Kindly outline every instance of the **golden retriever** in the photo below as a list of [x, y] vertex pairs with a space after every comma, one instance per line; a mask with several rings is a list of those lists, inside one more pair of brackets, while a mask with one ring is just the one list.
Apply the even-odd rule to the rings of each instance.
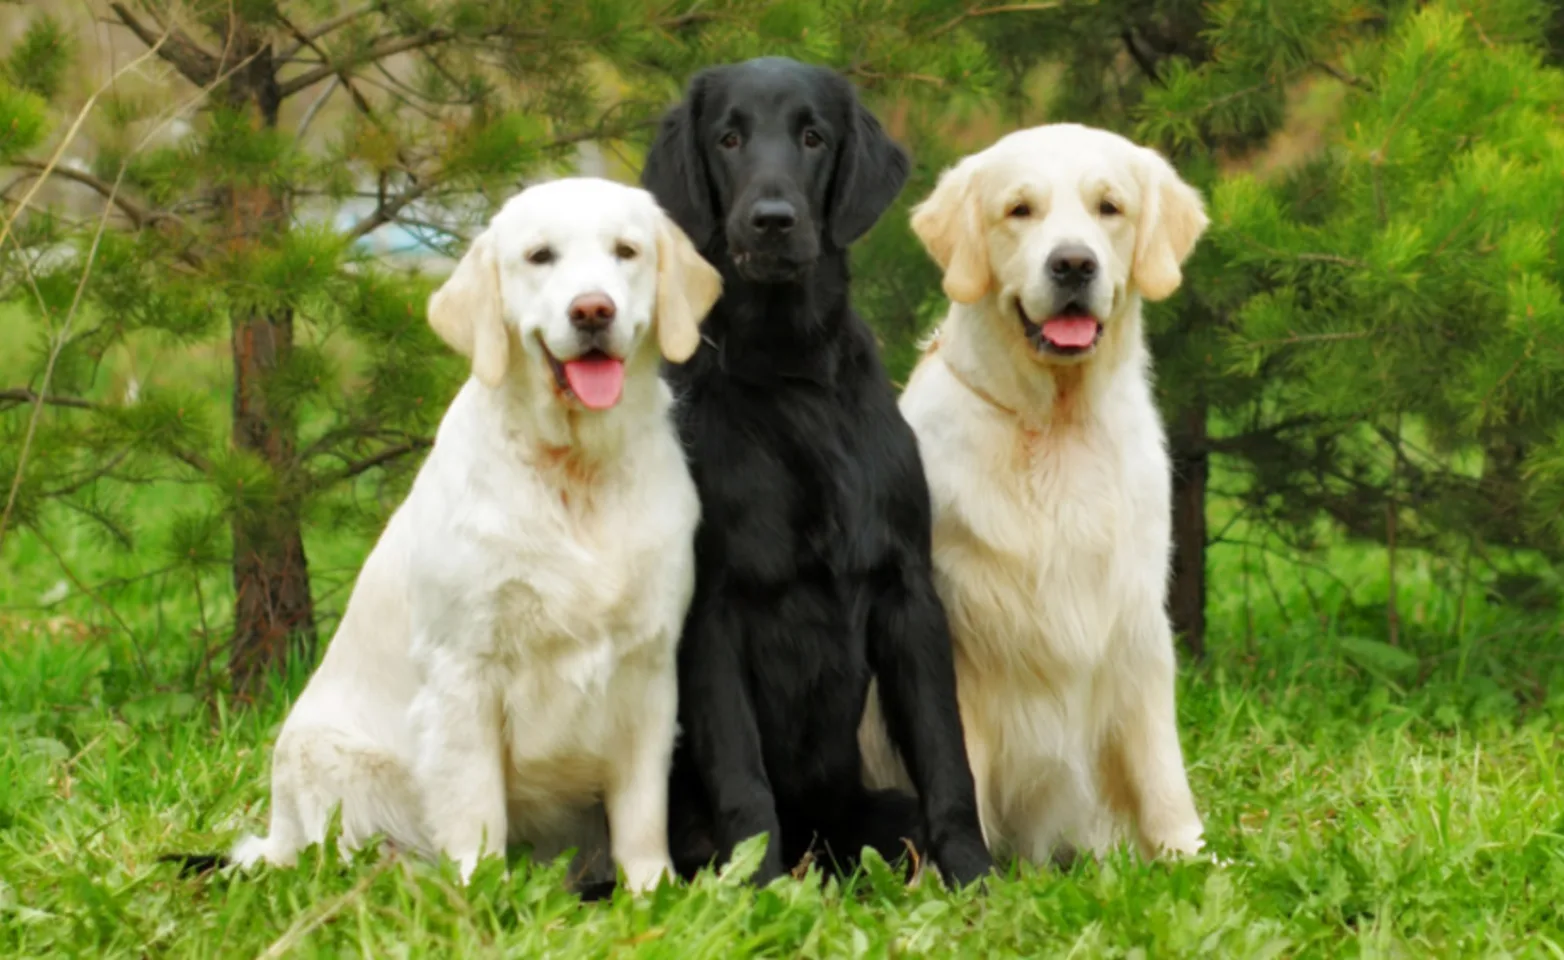
[[502, 853], [506, 841], [529, 842], [544, 857], [574, 847], [596, 857], [604, 838], [631, 888], [644, 891], [670, 869], [665, 826], [669, 769], [676, 728], [676, 645], [693, 589], [693, 540], [700, 504], [670, 417], [671, 392], [658, 377], [659, 354], [683, 361], [700, 345], [698, 325], [720, 293], [720, 278], [645, 190], [580, 177], [533, 186], [508, 201], [429, 302], [430, 325], [471, 361], [473, 374], [445, 413], [432, 451], [359, 575], [340, 626], [320, 666], [288, 716], [274, 750], [270, 836], [240, 842], [234, 860], [290, 864], [300, 848], [323, 839], [331, 809], [341, 804], [342, 844], [351, 849], [378, 832], [400, 847], [456, 859], [466, 879], [484, 853]]
[[[1164, 608], [1171, 547], [1170, 464], [1150, 384], [1150, 362], [1142, 330], [1142, 301], [1165, 299], [1180, 286], [1182, 265], [1208, 223], [1201, 199], [1159, 154], [1107, 131], [1058, 123], [1015, 132], [943, 173], [932, 195], [913, 212], [912, 227], [941, 269], [950, 307], [901, 398], [901, 409], [917, 434], [933, 497], [935, 578], [951, 619], [963, 725], [986, 839], [992, 848], [1038, 862], [1084, 849], [1099, 853], [1132, 822], [1144, 852], [1195, 853], [1204, 843], [1176, 728], [1173, 638]], [[877, 702], [871, 699], [862, 731], [870, 785], [905, 783], [905, 772], [885, 741]]]

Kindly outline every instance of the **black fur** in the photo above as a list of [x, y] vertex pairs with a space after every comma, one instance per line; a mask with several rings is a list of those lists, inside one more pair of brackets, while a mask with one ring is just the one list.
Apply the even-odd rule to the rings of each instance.
[[[838, 74], [775, 57], [705, 71], [692, 81], [686, 100], [667, 115], [641, 179], [725, 276], [724, 295], [704, 324], [705, 344], [690, 361], [665, 371], [680, 399], [677, 416], [702, 501], [703, 520], [697, 536], [697, 585], [679, 653], [681, 735], [672, 776], [670, 839], [675, 865], [687, 874], [761, 831], [772, 837], [756, 882], [766, 882], [816, 848], [846, 868], [866, 844], [894, 860], [909, 842], [927, 847], [947, 880], [968, 883], [993, 868], [981, 837], [956, 703], [950, 635], [931, 580], [929, 497], [913, 434], [899, 413], [870, 330], [850, 307], [847, 245], [868, 230], [894, 199], [907, 177], [908, 160]], [[871, 676], [877, 676], [891, 731], [922, 798], [863, 789], [856, 734]], [[751, 215], [760, 203], [790, 206], [797, 218], [791, 230], [760, 229]]]

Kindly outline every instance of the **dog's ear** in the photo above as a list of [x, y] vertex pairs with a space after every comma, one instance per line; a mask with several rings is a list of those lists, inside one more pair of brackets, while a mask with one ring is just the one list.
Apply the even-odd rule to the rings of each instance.
[[717, 228], [717, 219], [698, 131], [701, 104], [705, 87], [705, 75], [697, 74], [691, 81], [684, 101], [669, 110], [662, 119], [658, 133], [646, 157], [641, 176], [641, 182], [699, 249], [704, 248]]
[[689, 238], [672, 219], [664, 215], [658, 231], [657, 244], [658, 266], [656, 304], [657, 339], [663, 356], [672, 363], [683, 363], [695, 353], [700, 343], [699, 325], [713, 307], [721, 293], [722, 281], [720, 273], [701, 256]]
[[1142, 153], [1142, 210], [1138, 223], [1131, 281], [1144, 299], [1152, 301], [1165, 299], [1177, 290], [1182, 280], [1182, 266], [1209, 223], [1199, 193], [1180, 178], [1169, 163], [1158, 153], [1148, 148], [1140, 148]]
[[510, 357], [509, 340], [504, 321], [498, 270], [492, 250], [492, 239], [486, 230], [474, 242], [445, 283], [430, 296], [427, 313], [430, 325], [447, 344], [471, 360], [473, 374], [488, 387], [498, 386], [508, 370]]
[[976, 303], [987, 294], [992, 284], [988, 246], [974, 189], [972, 169], [966, 165], [960, 165], [942, 173], [931, 196], [913, 209], [910, 226], [943, 272], [942, 288], [951, 300], [960, 303]]
[[831, 243], [839, 249], [844, 249], [869, 230], [894, 201], [907, 180], [911, 161], [906, 151], [886, 134], [876, 117], [858, 101], [847, 82], [842, 80], [851, 103], [852, 120], [839, 152], [831, 188], [828, 210], [828, 235]]

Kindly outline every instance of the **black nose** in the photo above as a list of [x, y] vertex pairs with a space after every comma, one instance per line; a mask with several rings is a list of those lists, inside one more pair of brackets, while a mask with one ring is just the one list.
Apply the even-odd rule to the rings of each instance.
[[1082, 287], [1094, 278], [1098, 269], [1098, 263], [1093, 253], [1083, 245], [1072, 244], [1056, 248], [1047, 260], [1047, 270], [1055, 282], [1062, 286]]
[[792, 204], [784, 200], [765, 199], [757, 201], [751, 209], [750, 221], [753, 228], [761, 233], [786, 233], [796, 225], [796, 211]]
[[568, 313], [571, 324], [577, 329], [586, 332], [596, 332], [607, 328], [612, 322], [616, 313], [616, 308], [612, 299], [605, 294], [599, 293], [591, 293], [576, 297], [568, 306]]

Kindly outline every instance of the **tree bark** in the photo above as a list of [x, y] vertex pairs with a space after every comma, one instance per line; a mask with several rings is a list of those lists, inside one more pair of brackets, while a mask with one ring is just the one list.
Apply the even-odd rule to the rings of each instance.
[[[235, 608], [229, 663], [236, 688], [252, 693], [265, 686], [266, 678], [283, 670], [291, 654], [313, 657], [315, 627], [307, 560], [302, 535], [300, 491], [296, 482], [297, 425], [292, 410], [269, 399], [268, 380], [289, 361], [294, 344], [293, 316], [288, 309], [261, 307], [236, 311], [231, 318], [231, 342], [234, 376], [232, 416], [233, 440], [238, 449], [259, 456], [274, 476], [276, 494], [253, 501], [246, 497], [231, 519]], [[255, 129], [276, 127], [281, 100], [268, 39], [262, 30], [241, 22], [234, 24], [233, 49], [244, 65], [228, 80], [226, 92], [229, 108], [245, 111]], [[223, 186], [218, 197], [227, 219], [227, 246], [232, 255], [273, 241], [289, 227], [289, 199], [285, 190], [272, 182]]]
[[1198, 661], [1205, 656], [1206, 553], [1207, 535], [1205, 504], [1209, 465], [1207, 422], [1208, 408], [1204, 399], [1197, 399], [1175, 416], [1169, 438], [1173, 465], [1172, 505], [1173, 515], [1173, 569], [1169, 597], [1169, 613], [1175, 632], [1180, 635], [1189, 654]]

